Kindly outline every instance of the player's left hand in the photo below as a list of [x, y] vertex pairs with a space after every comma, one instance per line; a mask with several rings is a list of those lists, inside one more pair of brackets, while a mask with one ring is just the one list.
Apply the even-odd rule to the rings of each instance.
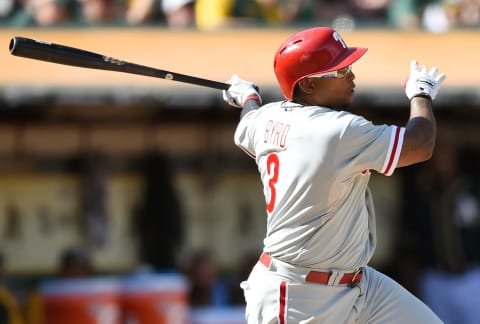
[[230, 105], [239, 108], [243, 108], [248, 100], [253, 100], [257, 101], [261, 106], [262, 100], [257, 87], [252, 83], [242, 79], [237, 75], [235, 74], [226, 82], [232, 85], [227, 90], [223, 90], [223, 99]]
[[435, 99], [439, 89], [446, 76], [445, 77], [445, 72], [437, 75], [438, 71], [437, 67], [433, 67], [429, 71], [425, 65], [424, 65], [419, 69], [417, 61], [413, 60], [410, 65], [410, 75], [405, 85], [405, 91], [408, 98], [411, 99], [416, 96], [428, 96], [433, 100]]

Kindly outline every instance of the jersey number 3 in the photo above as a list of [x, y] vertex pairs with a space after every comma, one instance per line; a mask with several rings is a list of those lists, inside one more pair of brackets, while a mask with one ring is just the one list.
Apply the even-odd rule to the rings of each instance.
[[275, 205], [276, 199], [276, 188], [275, 186], [278, 180], [279, 168], [279, 159], [277, 154], [273, 153], [268, 155], [267, 162], [267, 173], [269, 177], [268, 184], [269, 193], [267, 204], [267, 212], [270, 213], [273, 211]]

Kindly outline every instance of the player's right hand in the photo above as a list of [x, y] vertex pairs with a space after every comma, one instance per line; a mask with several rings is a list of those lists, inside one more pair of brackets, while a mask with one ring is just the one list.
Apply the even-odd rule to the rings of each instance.
[[416, 96], [428, 96], [433, 100], [435, 99], [441, 84], [444, 80], [446, 76], [444, 72], [438, 75], [437, 74], [438, 70], [436, 66], [427, 71], [427, 67], [423, 65], [420, 70], [419, 70], [417, 61], [413, 60], [410, 65], [410, 75], [405, 85], [406, 96], [410, 99]]
[[262, 100], [257, 87], [252, 83], [242, 79], [237, 75], [235, 74], [226, 82], [232, 85], [227, 90], [223, 90], [223, 99], [230, 105], [239, 108], [243, 108], [248, 100], [253, 100], [257, 101], [260, 106], [262, 104]]

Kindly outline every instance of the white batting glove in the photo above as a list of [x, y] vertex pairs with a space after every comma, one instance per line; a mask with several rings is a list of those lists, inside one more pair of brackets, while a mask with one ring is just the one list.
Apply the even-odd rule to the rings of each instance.
[[418, 64], [415, 60], [411, 62], [410, 67], [410, 75], [405, 85], [406, 96], [410, 99], [416, 96], [429, 96], [433, 101], [437, 94], [441, 84], [444, 80], [446, 76], [445, 73], [443, 73], [437, 76], [438, 69], [435, 67], [431, 68], [429, 72], [424, 64], [419, 71]]
[[257, 88], [253, 83], [243, 80], [239, 76], [235, 74], [226, 82], [232, 85], [227, 90], [223, 90], [223, 99], [230, 105], [239, 108], [243, 108], [247, 100], [253, 100], [257, 101], [261, 106], [262, 100]]

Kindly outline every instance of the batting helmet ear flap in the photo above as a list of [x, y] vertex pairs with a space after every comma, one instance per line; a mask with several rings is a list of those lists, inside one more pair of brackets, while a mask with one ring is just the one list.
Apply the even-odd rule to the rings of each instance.
[[293, 35], [283, 42], [275, 54], [274, 65], [274, 70], [279, 84], [286, 99], [292, 99], [295, 86], [299, 80], [304, 78], [310, 75], [338, 70], [352, 64], [360, 58], [368, 50], [365, 48], [348, 47], [342, 38], [335, 30], [325, 27], [316, 27], [301, 31]]

